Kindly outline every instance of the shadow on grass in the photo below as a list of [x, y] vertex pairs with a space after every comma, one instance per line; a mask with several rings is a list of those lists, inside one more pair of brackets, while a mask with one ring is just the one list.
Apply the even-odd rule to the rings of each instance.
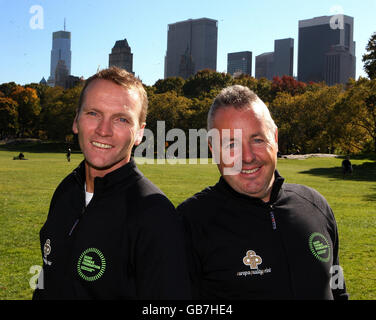
[[376, 181], [376, 162], [365, 162], [360, 165], [353, 165], [353, 174], [344, 176], [342, 172], [342, 167], [322, 168], [315, 168], [305, 171], [300, 172], [298, 173], [307, 174], [318, 176], [323, 176], [334, 179], [344, 180], [367, 181]]
[[[353, 165], [353, 174], [344, 176], [342, 172], [342, 167], [326, 168], [314, 168], [306, 171], [298, 172], [304, 174], [308, 174], [318, 176], [322, 176], [327, 177], [333, 179], [343, 180], [366, 181], [376, 181], [376, 162], [365, 162], [361, 165]], [[362, 196], [365, 201], [376, 201], [376, 187], [372, 187], [374, 188], [370, 188], [371, 194], [366, 195]]]
[[376, 187], [372, 188], [371, 191], [375, 192], [372, 194], [366, 195], [362, 198], [366, 201], [376, 201]]
[[21, 152], [26, 153], [66, 153], [68, 146], [72, 149], [72, 153], [78, 153], [82, 152], [73, 145], [68, 145], [67, 143], [55, 142], [37, 142], [33, 143], [12, 143], [0, 145], [0, 151], [4, 151], [15, 152], [15, 157]]

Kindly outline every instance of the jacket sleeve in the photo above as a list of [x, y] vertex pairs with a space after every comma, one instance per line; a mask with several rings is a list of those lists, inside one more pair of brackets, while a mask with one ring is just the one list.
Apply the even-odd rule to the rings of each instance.
[[183, 219], [184, 232], [185, 248], [187, 255], [189, 274], [190, 281], [193, 299], [201, 299], [201, 291], [202, 269], [202, 264], [201, 260], [200, 248], [204, 246], [204, 240], [198, 226], [191, 221], [191, 211], [194, 210], [192, 207], [184, 203], [177, 207], [178, 214]]
[[[32, 300], [43, 300], [48, 299], [45, 288], [44, 266], [44, 262], [42, 262], [42, 269], [38, 278], [37, 284], [36, 288], [33, 293]], [[53, 194], [50, 204], [48, 213], [47, 218], [50, 217], [54, 209], [58, 192], [61, 187], [61, 183]], [[42, 228], [39, 233], [40, 245], [41, 253], [43, 259], [43, 248], [44, 244], [42, 244], [41, 234], [43, 227]]]
[[162, 299], [175, 300], [179, 300], [190, 299], [191, 297], [184, 243], [182, 222], [178, 217], [174, 207], [169, 201], [161, 199], [161, 201], [153, 201], [153, 205], [149, 206], [146, 211], [140, 214], [140, 218], [135, 235], [134, 247], [134, 258], [136, 274], [136, 289], [138, 298], [143, 300], [147, 299], [156, 300]]
[[331, 234], [333, 246], [333, 264], [331, 270], [331, 283], [330, 281], [333, 296], [334, 300], [349, 300], [349, 295], [347, 292], [346, 287], [343, 270], [340, 265], [339, 258], [339, 240], [337, 226], [334, 215], [330, 208], [330, 214], [332, 218], [332, 226]]

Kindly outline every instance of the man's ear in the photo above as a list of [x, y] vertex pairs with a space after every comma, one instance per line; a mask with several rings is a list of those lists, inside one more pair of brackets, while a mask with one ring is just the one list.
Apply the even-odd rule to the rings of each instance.
[[213, 153], [212, 146], [211, 141], [212, 143], [211, 139], [208, 139], [208, 146], [211, 153]]
[[73, 122], [72, 129], [72, 130], [74, 134], [78, 134], [78, 118], [79, 114], [77, 110], [76, 115]]
[[137, 146], [140, 144], [143, 138], [144, 133], [144, 129], [146, 125], [146, 123], [142, 123], [142, 124], [139, 129], [138, 129], [136, 134], [135, 141], [134, 145]]
[[275, 141], [277, 149], [278, 151], [278, 128], [276, 128], [275, 133]]

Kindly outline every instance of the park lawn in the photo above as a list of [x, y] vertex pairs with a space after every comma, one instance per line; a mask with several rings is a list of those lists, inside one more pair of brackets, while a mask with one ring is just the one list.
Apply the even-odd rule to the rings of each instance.
[[[39, 231], [45, 221], [51, 197], [58, 183], [82, 161], [82, 154], [73, 154], [68, 164], [64, 153], [24, 153], [27, 161], [11, 160], [18, 152], [0, 151], [0, 299], [31, 299], [32, 293], [29, 282], [35, 273], [30, 273], [30, 267], [42, 264], [39, 242]], [[324, 195], [333, 209], [338, 225], [340, 240], [340, 261], [345, 273], [346, 283], [351, 299], [376, 299], [376, 261], [375, 256], [376, 224], [376, 162], [367, 159], [353, 160], [355, 171], [353, 177], [343, 179], [340, 168], [341, 158], [311, 158], [304, 160], [295, 160], [279, 159], [278, 169], [287, 182], [304, 184], [314, 188]], [[186, 164], [164, 165], [140, 164], [139, 168], [148, 178], [161, 188], [176, 206], [188, 197], [208, 186], [216, 183], [219, 176], [216, 166], [211, 164], [191, 165]]]

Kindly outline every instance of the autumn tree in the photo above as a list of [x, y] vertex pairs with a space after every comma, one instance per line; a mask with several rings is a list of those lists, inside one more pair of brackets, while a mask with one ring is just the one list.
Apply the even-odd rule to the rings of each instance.
[[334, 149], [336, 141], [336, 133], [332, 128], [335, 104], [342, 91], [341, 86], [326, 87], [320, 90], [312, 91], [308, 91], [303, 94], [294, 96], [286, 92], [282, 92], [278, 93], [276, 98], [270, 106], [271, 112], [279, 129], [279, 144], [282, 152], [302, 152], [300, 153], [322, 152]]
[[359, 78], [359, 81], [351, 80], [345, 93], [342, 99], [338, 102], [337, 107], [338, 112], [342, 112], [343, 116], [347, 118], [347, 126], [342, 128], [343, 134], [348, 140], [343, 142], [350, 146], [351, 146], [359, 151], [368, 149], [376, 152], [376, 79], [372, 80], [369, 80], [365, 78]]
[[17, 102], [10, 98], [2, 96], [1, 97], [2, 93], [0, 96], [0, 139], [15, 135], [17, 131], [18, 123], [17, 121], [18, 115], [17, 111], [18, 107]]
[[41, 109], [40, 102], [39, 98], [35, 89], [31, 88], [25, 88], [21, 86], [16, 86], [13, 90], [10, 96], [13, 100], [17, 102], [18, 108], [18, 117], [19, 133], [20, 137], [36, 135], [37, 134], [37, 130], [39, 118], [38, 117], [40, 113]]
[[276, 96], [278, 92], [286, 92], [293, 96], [304, 93], [307, 85], [303, 82], [298, 81], [293, 78], [294, 77], [284, 75], [282, 78], [278, 77], [274, 77], [271, 86], [271, 90], [273, 95]]

